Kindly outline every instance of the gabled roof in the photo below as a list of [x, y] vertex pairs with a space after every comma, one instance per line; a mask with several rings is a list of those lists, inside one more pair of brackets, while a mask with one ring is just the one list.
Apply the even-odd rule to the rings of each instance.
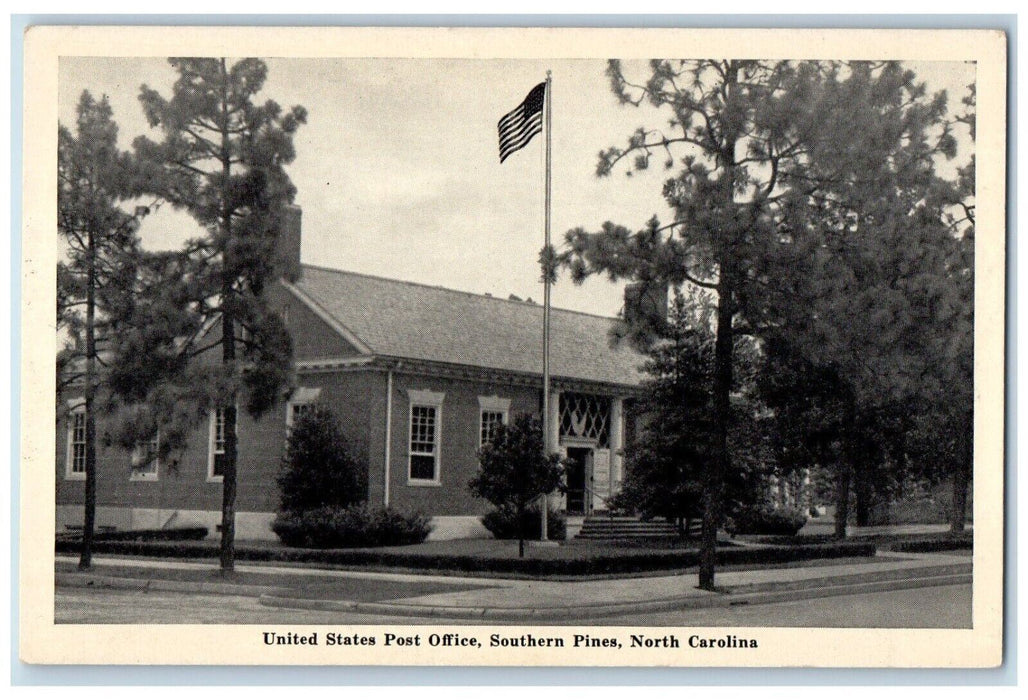
[[[308, 265], [303, 265], [303, 273], [294, 286], [364, 345], [366, 350], [375, 355], [465, 365], [541, 376], [543, 308], [539, 305]], [[640, 368], [645, 358], [625, 344], [612, 349], [608, 334], [614, 319], [559, 309], [551, 309], [551, 334], [550, 357], [552, 377], [634, 386], [644, 378]]]

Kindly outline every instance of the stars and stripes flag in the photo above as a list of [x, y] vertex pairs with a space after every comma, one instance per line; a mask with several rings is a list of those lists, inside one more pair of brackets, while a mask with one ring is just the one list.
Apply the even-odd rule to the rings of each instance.
[[529, 143], [534, 136], [542, 131], [543, 117], [543, 111], [546, 89], [546, 81], [537, 85], [529, 92], [524, 101], [498, 121], [499, 151], [501, 163], [509, 156]]

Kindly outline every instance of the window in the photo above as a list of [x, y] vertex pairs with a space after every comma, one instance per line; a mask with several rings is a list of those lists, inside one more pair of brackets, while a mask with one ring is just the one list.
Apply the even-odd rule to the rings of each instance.
[[299, 387], [293, 391], [287, 404], [286, 423], [287, 435], [302, 415], [310, 411], [319, 397], [321, 392], [320, 388]]
[[562, 393], [560, 394], [559, 411], [560, 437], [566, 437], [594, 440], [599, 448], [608, 448], [610, 438], [610, 413], [611, 403], [610, 398], [587, 394]]
[[409, 390], [408, 394], [411, 400], [410, 411], [409, 472], [408, 483], [412, 485], [440, 485], [439, 457], [440, 451], [441, 419], [441, 405], [444, 394], [432, 392]]
[[84, 479], [86, 468], [86, 416], [85, 411], [80, 402], [76, 402], [80, 404], [78, 408], [73, 409], [68, 418], [68, 448], [66, 468], [66, 479]]
[[154, 481], [158, 480], [159, 458], [159, 434], [152, 439], [139, 442], [132, 451], [131, 458], [131, 469], [130, 479], [141, 481]]
[[290, 414], [287, 424], [290, 428], [299, 421], [301, 417], [309, 413], [313, 409], [313, 404], [305, 403], [299, 404], [290, 404]]
[[218, 481], [223, 480], [226, 460], [225, 434], [227, 414], [227, 409], [220, 408], [211, 412], [210, 425], [210, 434], [208, 476], [208, 481]]
[[480, 415], [479, 438], [479, 448], [493, 441], [498, 426], [507, 423], [509, 412], [510, 400], [494, 396], [485, 397], [479, 396]]
[[492, 442], [498, 426], [505, 423], [506, 416], [502, 412], [490, 411], [481, 411], [480, 438], [480, 447]]

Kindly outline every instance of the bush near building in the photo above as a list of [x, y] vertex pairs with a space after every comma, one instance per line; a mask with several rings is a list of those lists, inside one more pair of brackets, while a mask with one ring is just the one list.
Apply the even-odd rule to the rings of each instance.
[[405, 513], [386, 507], [367, 504], [367, 467], [354, 458], [335, 414], [326, 407], [315, 404], [298, 417], [290, 432], [282, 469], [278, 478], [280, 490], [280, 510], [271, 528], [285, 545], [294, 547], [339, 548], [415, 544], [424, 541], [431, 530], [429, 519], [420, 513]]
[[373, 507], [363, 503], [346, 507], [328, 506], [298, 512], [280, 513], [272, 525], [272, 529], [285, 545], [293, 547], [324, 548], [344, 548], [404, 545], [422, 543], [431, 531], [429, 519], [419, 513], [407, 514], [385, 507]]
[[[511, 540], [518, 539], [521, 535], [530, 540], [539, 540], [541, 532], [541, 515], [538, 507], [532, 507], [523, 512], [519, 526], [518, 515], [514, 509], [507, 507], [501, 507], [491, 511], [482, 517], [482, 523], [497, 540]], [[547, 537], [551, 540], [563, 540], [566, 536], [566, 520], [564, 515], [561, 511], [550, 508], [548, 512], [547, 523]]]
[[366, 499], [367, 483], [367, 469], [355, 459], [335, 413], [325, 406], [314, 404], [298, 416], [289, 433], [282, 469], [277, 479], [280, 491], [280, 512], [295, 512], [330, 506], [345, 507]]
[[777, 509], [765, 504], [737, 509], [732, 517], [732, 521], [727, 529], [734, 534], [748, 534], [790, 536], [796, 535], [806, 522], [807, 516], [801, 511], [794, 509]]

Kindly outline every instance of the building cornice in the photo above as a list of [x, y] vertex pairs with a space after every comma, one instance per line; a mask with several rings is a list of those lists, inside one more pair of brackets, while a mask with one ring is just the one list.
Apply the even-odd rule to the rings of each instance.
[[[508, 386], [519, 386], [542, 389], [542, 375], [498, 369], [416, 359], [381, 356], [369, 356], [305, 360], [296, 362], [297, 372], [303, 374], [324, 372], [370, 370], [391, 371], [397, 374], [491, 383]], [[571, 391], [585, 393], [598, 393], [626, 397], [642, 396], [643, 389], [636, 385], [622, 384], [559, 376], [551, 376], [551, 385], [555, 391]]]
[[296, 372], [302, 374], [341, 371], [348, 371], [375, 368], [377, 358], [372, 355], [363, 355], [338, 358], [320, 358], [296, 361], [294, 365]]

